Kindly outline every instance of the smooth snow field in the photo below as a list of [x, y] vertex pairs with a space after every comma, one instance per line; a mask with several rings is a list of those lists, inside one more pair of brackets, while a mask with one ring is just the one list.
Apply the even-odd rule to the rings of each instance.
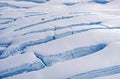
[[0, 79], [120, 79], [120, 0], [0, 0]]

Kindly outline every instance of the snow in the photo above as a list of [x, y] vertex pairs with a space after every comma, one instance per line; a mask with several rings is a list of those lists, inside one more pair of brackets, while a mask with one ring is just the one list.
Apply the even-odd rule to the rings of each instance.
[[[116, 66], [120, 64], [120, 61], [118, 61], [119, 59], [119, 54], [120, 44], [118, 43], [112, 43], [114, 44], [110, 44], [104, 49], [88, 56], [83, 56], [85, 57], [78, 58], [68, 61], [67, 61], [63, 63], [62, 62], [49, 67], [42, 70], [28, 73], [26, 73], [19, 75], [8, 78], [6, 79], [19, 79], [24, 77], [24, 78], [28, 79], [32, 79], [33, 75], [34, 77], [35, 75], [36, 79], [42, 78], [43, 79], [55, 79], [53, 78], [57, 79], [61, 79], [63, 78], [63, 79], [68, 77], [72, 77], [69, 79], [74, 79], [74, 77], [79, 78], [85, 79], [89, 79], [90, 78], [85, 78], [78, 75], [78, 77], [72, 75], [80, 74], [90, 71], [99, 69], [103, 69], [109, 67]], [[119, 69], [118, 71], [120, 71]], [[103, 73], [102, 71], [101, 73]], [[50, 73], [52, 74], [49, 74]]]
[[[37, 63], [40, 63], [37, 65], [41, 68], [44, 68], [44, 65], [39, 61], [41, 60], [37, 59], [33, 53], [28, 53], [30, 54], [27, 53], [25, 54], [17, 55], [12, 57], [12, 56], [5, 59], [0, 60], [0, 65], [1, 63], [0, 70], [0, 77], [4, 77], [9, 75], [14, 74], [18, 72], [19, 74], [20, 70], [21, 72], [23, 68], [23, 70], [23, 71], [27, 71], [25, 70], [24, 69], [25, 69], [29, 68], [29, 64], [31, 64], [31, 66]], [[32, 66], [31, 69], [32, 71]], [[35, 67], [37, 67], [36, 65]], [[35, 69], [34, 67], [33, 69]]]
[[[73, 49], [80, 47], [83, 47], [92, 45], [100, 43], [107, 43], [105, 44], [117, 41], [119, 41], [120, 39], [119, 34], [120, 36], [120, 32], [119, 32], [120, 30], [93, 30], [91, 31], [85, 32], [76, 34], [62, 38], [54, 40], [55, 41], [50, 41], [50, 42], [42, 44], [42, 45], [31, 46], [28, 50], [31, 51], [35, 51], [40, 52], [41, 55], [48, 55], [60, 53]], [[91, 36], [91, 38], [89, 38], [89, 33]], [[62, 42], [62, 43], [60, 42], [61, 40]]]
[[[15, 66], [18, 66], [22, 63], [28, 63], [29, 61], [29, 63], [34, 61], [37, 60], [34, 55], [30, 54], [24, 54], [22, 55], [17, 55], [13, 57], [9, 57], [5, 59], [1, 60], [0, 61], [1, 65], [0, 70], [3, 70], [8, 69]], [[17, 59], [17, 63], [16, 61]], [[26, 59], [25, 60], [25, 58], [26, 58]], [[7, 63], [8, 62], [10, 63]]]
[[120, 49], [120, 9], [119, 4], [120, 6], [120, 0], [0, 0], [0, 79], [34, 79], [32, 78], [41, 79], [89, 79], [98, 78], [111, 79], [109, 78], [119, 79], [120, 67], [120, 53], [119, 55]]

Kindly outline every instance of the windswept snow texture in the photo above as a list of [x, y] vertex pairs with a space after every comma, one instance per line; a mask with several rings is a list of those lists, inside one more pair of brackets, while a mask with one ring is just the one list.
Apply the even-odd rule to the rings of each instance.
[[120, 0], [0, 0], [0, 79], [58, 79], [120, 79], [120, 21]]

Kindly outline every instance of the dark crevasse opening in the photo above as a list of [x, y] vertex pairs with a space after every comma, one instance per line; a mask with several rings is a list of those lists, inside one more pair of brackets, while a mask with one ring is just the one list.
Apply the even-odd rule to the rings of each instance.
[[96, 53], [96, 52], [101, 50], [105, 48], [106, 46], [106, 44], [96, 44], [98, 45], [93, 45], [86, 47], [81, 47], [77, 48], [64, 52], [62, 52], [58, 54], [46, 56], [43, 56], [36, 52], [35, 54], [37, 58], [39, 58], [46, 66], [50, 66], [58, 62], [63, 62], [67, 60], [71, 60], [72, 59], [84, 56], [94, 53]]
[[65, 2], [67, 3], [62, 3], [67, 6], [72, 6], [78, 4], [80, 2], [67, 2], [69, 3]]
[[92, 2], [103, 4], [109, 3], [110, 0], [92, 0]]

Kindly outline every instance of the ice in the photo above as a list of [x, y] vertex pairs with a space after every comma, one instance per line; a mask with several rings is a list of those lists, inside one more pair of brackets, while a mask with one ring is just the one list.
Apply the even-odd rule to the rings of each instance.
[[64, 62], [64, 61], [73, 59], [84, 56], [94, 53], [96, 53], [96, 52], [101, 50], [105, 48], [106, 45], [104, 44], [98, 44], [96, 45], [92, 45], [88, 47], [80, 47], [75, 49], [69, 50], [59, 54], [45, 56], [41, 56], [40, 54], [36, 52], [35, 54], [39, 59], [43, 61], [46, 66], [50, 66], [56, 63], [60, 62]]
[[67, 2], [63, 4], [69, 6], [70, 6], [78, 4], [80, 2], [73, 2], [69, 3], [71, 2], [67, 3]]
[[97, 3], [105, 4], [109, 2], [111, 0], [91, 0]]
[[120, 60], [119, 54], [120, 50], [120, 21], [119, 23], [120, 17], [120, 0], [0, 0], [0, 79], [22, 79], [20, 78], [27, 79], [83, 79], [106, 78], [119, 79], [120, 68], [120, 64], [119, 60]]
[[[49, 67], [39, 71], [35, 72], [26, 73], [22, 74], [12, 77], [6, 78], [9, 79], [17, 79], [15, 78], [19, 79], [24, 77], [24, 78], [28, 79], [32, 79], [32, 77], [36, 77], [36, 79], [42, 78], [43, 79], [48, 79], [48, 78], [52, 79], [56, 78], [54, 79], [62, 79], [60, 78], [66, 79], [64, 78], [73, 79], [78, 79], [80, 78], [85, 79], [94, 78], [107, 75], [115, 74], [120, 72], [120, 65], [119, 67], [120, 61], [118, 61], [119, 59], [119, 54], [120, 44], [119, 42], [117, 43], [113, 43], [109, 44], [106, 48], [93, 54], [92, 54], [82, 57], [68, 61], [67, 61], [63, 63], [62, 62]], [[52, 74], [49, 74], [50, 73]]]
[[[31, 34], [26, 36], [22, 36], [15, 39], [13, 40], [15, 40], [12, 45], [9, 46], [7, 50], [3, 51], [3, 53], [1, 54], [0, 58], [5, 58], [11, 55], [13, 55], [17, 53], [23, 53], [25, 48], [28, 46], [36, 45], [37, 44], [44, 43], [48, 41], [53, 39], [53, 36], [52, 36], [54, 33], [50, 31], [48, 32], [44, 33], [46, 32], [39, 34]], [[16, 40], [17, 39], [19, 40]]]
[[[110, 30], [103, 29], [105, 30], [102, 29], [100, 30], [93, 30], [85, 32], [79, 33], [72, 35], [62, 38], [54, 40], [55, 41], [51, 41], [47, 43], [45, 43], [40, 45], [32, 46], [28, 49], [26, 50], [31, 51], [36, 51], [40, 53], [42, 55], [52, 55], [61, 53], [67, 51], [80, 47], [83, 47], [93, 45], [100, 43], [107, 44], [112, 42], [119, 41], [120, 39], [119, 34], [120, 36], [120, 34], [119, 30], [111, 29], [113, 30], [108, 29]], [[91, 35], [91, 38], [89, 38], [89, 35]], [[62, 44], [61, 42], [62, 40]]]
[[0, 60], [0, 65], [1, 63], [0, 70], [0, 78], [2, 78], [14, 75], [21, 73], [26, 72], [37, 70], [44, 68], [44, 66], [40, 60], [36, 58], [34, 54], [30, 53], [32, 54], [27, 54], [29, 53], [26, 54], [18, 55], [11, 57], [9, 57], [5, 59]]

